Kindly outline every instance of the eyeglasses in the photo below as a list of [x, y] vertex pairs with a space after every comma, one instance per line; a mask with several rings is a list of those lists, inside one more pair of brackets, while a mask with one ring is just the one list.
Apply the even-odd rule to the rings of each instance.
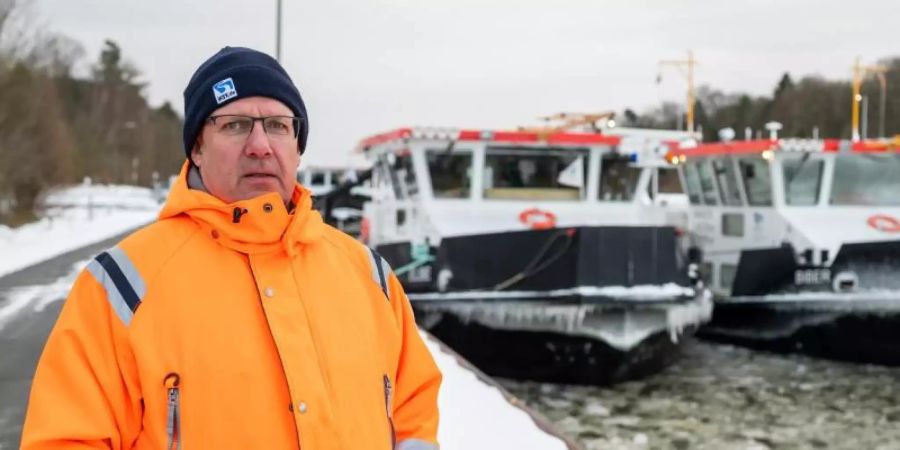
[[207, 118], [207, 122], [215, 127], [216, 133], [230, 137], [246, 137], [251, 133], [256, 121], [262, 122], [263, 129], [269, 138], [284, 140], [287, 139], [295, 139], [299, 136], [300, 128], [303, 118], [294, 116], [279, 116], [257, 117], [238, 115], [218, 115]]

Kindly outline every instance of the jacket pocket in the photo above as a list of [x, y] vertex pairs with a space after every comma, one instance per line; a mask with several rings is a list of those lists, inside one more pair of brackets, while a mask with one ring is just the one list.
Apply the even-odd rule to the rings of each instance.
[[391, 444], [391, 449], [393, 450], [396, 445], [396, 435], [392, 415], [392, 404], [393, 388], [390, 379], [386, 373], [383, 376], [384, 396], [385, 400], [386, 414], [390, 428]]
[[180, 403], [180, 376], [174, 372], [166, 375], [164, 379], [164, 383], [167, 393], [167, 419], [166, 423], [167, 437], [167, 450], [181, 450]]

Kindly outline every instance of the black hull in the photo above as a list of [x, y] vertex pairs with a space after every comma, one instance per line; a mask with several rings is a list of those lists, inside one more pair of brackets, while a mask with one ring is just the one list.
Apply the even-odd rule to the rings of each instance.
[[653, 333], [636, 346], [626, 351], [620, 350], [599, 339], [554, 332], [540, 332], [491, 328], [474, 322], [466, 322], [451, 314], [446, 314], [425, 329], [490, 376], [523, 380], [553, 383], [591, 385], [606, 385], [645, 377], [659, 372], [671, 364], [678, 358], [680, 349], [688, 335], [683, 335], [674, 343], [667, 331]]
[[716, 303], [711, 321], [698, 331], [698, 336], [704, 339], [778, 353], [796, 353], [840, 361], [891, 366], [900, 366], [900, 310], [896, 306], [899, 302], [861, 302], [848, 305], [846, 301], [838, 302], [769, 302], [760, 300], [735, 302], [724, 301]]
[[[684, 286], [689, 285], [686, 262], [678, 251], [677, 236], [674, 227], [654, 226], [631, 227], [615, 226], [578, 227], [489, 233], [442, 238], [439, 246], [428, 249], [433, 261], [408, 271], [403, 270], [397, 275], [407, 292], [491, 290], [501, 286], [505, 290], [543, 291], [581, 286], [623, 286], [676, 284]], [[376, 249], [396, 270], [415, 263], [410, 242], [377, 245]], [[442, 284], [439, 280], [441, 272], [450, 274]]]
[[[844, 243], [830, 264], [812, 265], [813, 251], [799, 252], [788, 244], [778, 248], [742, 251], [730, 298], [716, 303], [712, 320], [698, 332], [702, 338], [764, 350], [785, 353], [800, 353], [822, 358], [859, 363], [900, 366], [900, 279], [896, 276], [900, 261], [900, 240], [878, 242]], [[827, 260], [827, 254], [821, 254], [821, 260]]]

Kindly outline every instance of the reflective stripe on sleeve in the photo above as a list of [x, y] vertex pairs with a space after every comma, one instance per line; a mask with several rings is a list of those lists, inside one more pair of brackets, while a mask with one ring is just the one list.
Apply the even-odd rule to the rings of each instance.
[[387, 281], [387, 275], [390, 271], [388, 264], [384, 260], [375, 250], [370, 248], [368, 253], [369, 253], [370, 264], [372, 272], [372, 278], [381, 288], [388, 301], [390, 301], [390, 296]]
[[88, 264], [87, 269], [104, 289], [111, 307], [126, 326], [130, 325], [134, 313], [140, 304], [146, 292], [146, 286], [142, 278], [128, 256], [118, 246], [100, 254]]
[[439, 450], [439, 446], [433, 443], [417, 439], [408, 439], [401, 441], [396, 445], [395, 450]]

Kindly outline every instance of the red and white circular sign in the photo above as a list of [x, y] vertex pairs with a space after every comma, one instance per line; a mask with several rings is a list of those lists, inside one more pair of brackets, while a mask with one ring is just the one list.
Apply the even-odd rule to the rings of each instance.
[[881, 214], [869, 216], [867, 223], [869, 226], [879, 231], [890, 233], [900, 232], [900, 220], [893, 216]]
[[519, 221], [533, 229], [545, 229], [554, 228], [556, 225], [556, 216], [551, 212], [542, 210], [535, 208], [531, 208], [521, 212], [519, 216]]

